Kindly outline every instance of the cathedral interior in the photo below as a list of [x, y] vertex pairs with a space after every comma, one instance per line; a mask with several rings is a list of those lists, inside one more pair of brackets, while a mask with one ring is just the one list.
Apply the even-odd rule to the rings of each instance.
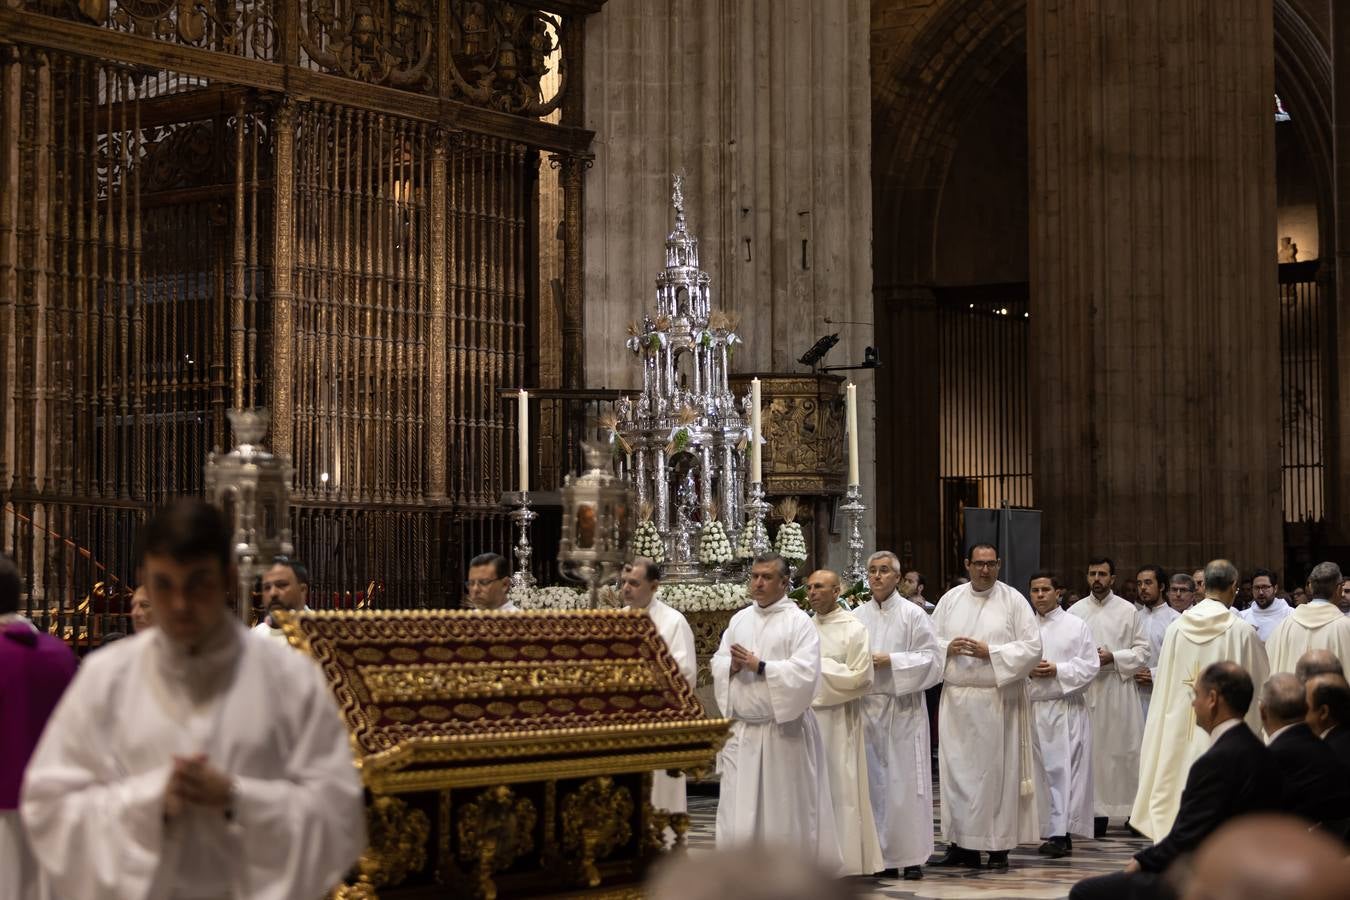
[[[202, 492], [206, 455], [230, 448], [229, 410], [267, 407], [270, 449], [294, 462], [290, 525], [318, 607], [459, 607], [469, 558], [513, 543], [508, 493], [518, 489], [515, 390], [531, 390], [529, 480], [539, 498], [532, 565], [540, 582], [557, 581], [558, 488], [640, 376], [624, 344], [651, 299], [671, 221], [671, 175], [678, 172], [719, 308], [740, 324], [731, 380], [766, 379], [765, 488], [769, 502], [794, 497], [817, 564], [844, 564], [842, 381], [858, 384], [865, 545], [890, 548], [937, 586], [959, 573], [962, 508], [1012, 506], [1043, 511], [1042, 560], [1075, 572], [1092, 552], [1188, 570], [1217, 555], [1286, 571], [1291, 584], [1319, 558], [1350, 560], [1350, 425], [1342, 411], [1340, 250], [1339, 212], [1350, 208], [1347, 78], [1332, 61], [1350, 50], [1350, 18], [1331, 0], [1237, 0], [1225, 5], [1087, 3], [1058, 0], [280, 0], [5, 0], [0, 10], [0, 529], [26, 577], [29, 611], [45, 625], [76, 622], [78, 612], [118, 615], [131, 572], [135, 525], [169, 497]], [[840, 336], [823, 363], [797, 362], [819, 336]]]

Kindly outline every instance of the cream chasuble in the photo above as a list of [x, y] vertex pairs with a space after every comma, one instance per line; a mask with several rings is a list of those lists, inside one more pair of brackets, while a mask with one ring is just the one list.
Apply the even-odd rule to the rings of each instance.
[[[942, 828], [946, 839], [970, 850], [999, 851], [1039, 839], [1036, 744], [1026, 678], [1041, 656], [1040, 635], [1029, 600], [1007, 585], [997, 581], [988, 592], [979, 593], [966, 583], [944, 594], [932, 616], [940, 652], [945, 659], [944, 688], [939, 711], [939, 748]], [[991, 659], [946, 655], [949, 642], [959, 636], [986, 642]]]
[[[729, 737], [717, 759], [721, 777], [715, 840], [720, 848], [745, 843], [775, 844], [796, 852], [808, 853], [832, 872], [841, 867], [820, 732], [811, 706], [820, 678], [820, 642], [811, 619], [786, 596], [767, 608], [754, 603], [733, 615], [711, 664], [716, 701], [723, 715], [733, 720]], [[731, 645], [740, 644], [766, 662], [764, 675], [745, 669], [731, 675]]]
[[[1164, 600], [1150, 608], [1140, 604], [1136, 606], [1144, 626], [1145, 633], [1149, 644], [1149, 670], [1151, 678], [1156, 676], [1156, 667], [1167, 628], [1181, 615]], [[1140, 685], [1136, 683], [1141, 702], [1142, 711], [1145, 720], [1152, 693], [1152, 684]], [[1140, 736], [1142, 740], [1142, 722]]]
[[1239, 616], [1255, 628], [1260, 639], [1264, 642], [1268, 641], [1270, 637], [1281, 622], [1293, 612], [1293, 608], [1282, 597], [1275, 597], [1266, 609], [1262, 609], [1254, 601], [1247, 609], [1240, 611]]
[[1132, 603], [1111, 592], [1101, 602], [1090, 593], [1067, 611], [1086, 623], [1097, 646], [1114, 653], [1113, 661], [1101, 667], [1085, 696], [1092, 725], [1093, 742], [1094, 812], [1097, 817], [1120, 817], [1129, 815], [1136, 791], [1140, 748], [1144, 727], [1144, 715], [1134, 673], [1150, 665], [1149, 644], [1143, 617]]
[[1350, 617], [1345, 616], [1334, 604], [1324, 600], [1316, 600], [1299, 606], [1275, 628], [1266, 644], [1271, 673], [1282, 672], [1293, 673], [1300, 657], [1310, 649], [1327, 649], [1337, 656], [1347, 677], [1350, 678]]
[[[696, 686], [697, 664], [694, 638], [692, 630], [683, 614], [661, 601], [659, 596], [652, 598], [646, 612], [652, 620], [659, 634], [667, 645], [681, 674], [692, 688]], [[653, 773], [652, 802], [654, 808], [682, 813], [687, 811], [686, 780], [683, 774], [673, 777], [661, 770]]]
[[[1195, 679], [1206, 666], [1217, 661], [1232, 661], [1246, 669], [1258, 691], [1269, 673], [1266, 652], [1253, 627], [1218, 600], [1206, 598], [1187, 610], [1167, 631], [1157, 668], [1155, 684], [1140, 755], [1138, 791], [1130, 815], [1131, 825], [1156, 842], [1171, 830], [1189, 768], [1211, 743], [1207, 734], [1195, 724], [1192, 702]], [[1256, 735], [1262, 733], [1257, 704], [1254, 700], [1245, 719]]]
[[1092, 838], [1093, 832], [1092, 731], [1084, 695], [1099, 670], [1097, 646], [1085, 622], [1056, 607], [1047, 616], [1037, 616], [1042, 640], [1042, 658], [1056, 665], [1055, 676], [1029, 678], [1028, 692], [1032, 702], [1041, 754], [1042, 791], [1041, 796], [1041, 837], [1076, 835]]
[[889, 653], [891, 666], [875, 668], [872, 683], [862, 701], [866, 724], [867, 764], [872, 806], [886, 869], [921, 865], [933, 854], [931, 747], [928, 715], [924, 691], [941, 681], [943, 666], [932, 618], [925, 611], [895, 592], [881, 604], [871, 598], [853, 611], [856, 618], [867, 628], [872, 653]]
[[[88, 656], [49, 722], [27, 770], [21, 810], [36, 855], [52, 880], [53, 896], [68, 900], [316, 900], [327, 895], [366, 849], [364, 796], [346, 731], [323, 674], [314, 660], [279, 641], [251, 639], [243, 626], [229, 618], [206, 646], [191, 656], [154, 628]], [[237, 796], [233, 817], [195, 805], [169, 819], [163, 800], [174, 757], [198, 753], [236, 780]]]
[[873, 669], [866, 628], [849, 612], [838, 609], [824, 616], [818, 613], [812, 618], [820, 638], [821, 682], [812, 705], [822, 736], [838, 845], [843, 859], [842, 875], [869, 875], [885, 868], [868, 792], [868, 776], [861, 699], [873, 680]]

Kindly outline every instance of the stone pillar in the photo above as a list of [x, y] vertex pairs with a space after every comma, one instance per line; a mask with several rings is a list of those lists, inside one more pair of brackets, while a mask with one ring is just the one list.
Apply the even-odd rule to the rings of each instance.
[[1185, 569], [1225, 555], [1242, 568], [1281, 564], [1279, 329], [1275, 245], [1272, 0], [1234, 0], [1221, 6], [1199, 3], [1121, 4], [1095, 0], [1029, 0], [1028, 21], [1032, 324], [1031, 398], [1036, 496], [1044, 512], [1044, 562], [1076, 572], [1093, 552], [1109, 552], [1127, 566], [1148, 562]]
[[[655, 277], [664, 263], [663, 243], [672, 226], [670, 174], [684, 170], [689, 229], [700, 238], [700, 264], [711, 274], [714, 305], [738, 316], [744, 341], [731, 363], [733, 372], [807, 373], [795, 360], [821, 335], [838, 332], [841, 340], [824, 362], [834, 365], [861, 362], [864, 346], [876, 344], [872, 323], [869, 0], [668, 0], [611, 0], [587, 21], [585, 127], [594, 130], [595, 167], [588, 173], [585, 197], [586, 380], [589, 387], [638, 387], [642, 372], [623, 349], [629, 323], [654, 306]], [[858, 388], [864, 499], [873, 506], [874, 396], [872, 373], [853, 372]]]

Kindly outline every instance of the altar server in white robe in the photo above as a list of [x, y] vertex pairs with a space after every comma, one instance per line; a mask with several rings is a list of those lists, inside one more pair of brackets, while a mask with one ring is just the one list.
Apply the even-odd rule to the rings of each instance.
[[1086, 622], [1097, 644], [1100, 666], [1097, 676], [1087, 690], [1086, 701], [1092, 722], [1095, 836], [1102, 837], [1112, 817], [1128, 817], [1136, 793], [1140, 747], [1145, 723], [1135, 673], [1150, 666], [1149, 644], [1142, 616], [1133, 604], [1113, 592], [1114, 564], [1107, 556], [1090, 559], [1087, 574], [1090, 593], [1068, 611]]
[[1041, 657], [1041, 640], [1033, 611], [1024, 595], [997, 580], [1000, 564], [995, 547], [977, 543], [965, 563], [971, 581], [945, 593], [932, 616], [940, 648], [945, 657], [944, 688], [939, 713], [939, 745], [941, 818], [944, 837], [951, 843], [947, 854], [935, 864], [950, 866], [979, 866], [981, 850], [989, 851], [989, 869], [1007, 870], [1009, 850], [1018, 844], [1038, 841], [1040, 832], [1036, 790], [1037, 772], [1035, 728], [1027, 690], [1027, 677]]
[[[620, 576], [620, 592], [628, 608], [647, 613], [669, 649], [681, 674], [692, 689], [696, 684], [697, 662], [693, 632], [683, 614], [663, 602], [658, 593], [661, 575], [660, 567], [651, 559], [639, 556], [625, 567]], [[653, 807], [677, 813], [687, 812], [686, 781], [684, 775], [671, 776], [662, 769], [653, 773], [652, 800]]]
[[733, 615], [711, 664], [716, 702], [723, 715], [733, 720], [729, 737], [717, 759], [721, 778], [715, 837], [719, 848], [746, 843], [763, 843], [814, 856], [822, 865], [835, 872], [842, 866], [832, 809], [820, 730], [811, 707], [820, 679], [820, 641], [815, 627], [805, 612], [786, 596], [790, 574], [785, 559], [775, 554], [764, 554], [754, 560], [748, 587], [752, 604]]
[[470, 560], [466, 587], [467, 599], [470, 606], [481, 611], [514, 612], [519, 610], [509, 593], [511, 583], [510, 565], [506, 558], [496, 553], [481, 553]]
[[[1132, 826], [1156, 842], [1171, 831], [1190, 766], [1211, 744], [1205, 730], [1196, 726], [1192, 704], [1197, 676], [1211, 663], [1224, 661], [1237, 663], [1249, 674], [1254, 685], [1263, 685], [1269, 670], [1265, 649], [1254, 629], [1230, 608], [1237, 592], [1238, 570], [1227, 560], [1212, 560], [1204, 570], [1206, 597], [1189, 609], [1168, 629], [1158, 664], [1154, 692], [1140, 754], [1138, 789], [1129, 820]], [[1246, 714], [1247, 724], [1256, 735], [1262, 733], [1257, 703]]]
[[[1161, 567], [1151, 564], [1138, 569], [1136, 576], [1136, 584], [1138, 599], [1136, 606], [1143, 624], [1149, 647], [1149, 666], [1139, 668], [1133, 676], [1139, 693], [1143, 714], [1146, 719], [1157, 662], [1167, 628], [1181, 615], [1164, 598], [1162, 591], [1167, 582], [1167, 577]], [[1142, 724], [1139, 735], [1142, 739]]]
[[889, 551], [880, 551], [869, 557], [867, 574], [871, 597], [853, 612], [868, 630], [875, 675], [862, 704], [866, 723], [868, 773], [872, 805], [886, 868], [912, 881], [923, 877], [921, 866], [933, 852], [931, 753], [929, 721], [924, 691], [942, 680], [943, 662], [931, 616], [897, 590], [901, 570], [897, 557]]
[[1269, 570], [1257, 568], [1252, 574], [1252, 604], [1238, 614], [1256, 629], [1258, 635], [1263, 642], [1267, 642], [1281, 622], [1295, 611], [1283, 597], [1276, 596], [1278, 580], [1275, 574]]
[[837, 603], [841, 592], [839, 576], [828, 569], [812, 573], [807, 580], [807, 593], [820, 640], [821, 681], [812, 705], [822, 736], [838, 845], [844, 862], [840, 875], [870, 875], [882, 869], [882, 856], [870, 800], [861, 699], [873, 680], [873, 668], [866, 627]]
[[1298, 607], [1278, 625], [1266, 643], [1271, 672], [1296, 672], [1299, 659], [1309, 650], [1328, 650], [1343, 664], [1345, 677], [1350, 678], [1350, 618], [1343, 614], [1334, 602], [1334, 596], [1343, 577], [1338, 564], [1323, 562], [1314, 567], [1308, 578], [1308, 593], [1311, 599]]
[[140, 581], [147, 586], [157, 626], [89, 656], [47, 726], [27, 771], [22, 794], [22, 816], [40, 862], [61, 900], [224, 900], [318, 900], [339, 882], [366, 848], [363, 793], [346, 730], [322, 672], [312, 659], [277, 641], [253, 640], [226, 606], [228, 589], [235, 583], [232, 531], [219, 511], [198, 500], [182, 500], [157, 514], [140, 533]]
[[1084, 697], [1100, 666], [1095, 642], [1086, 624], [1059, 607], [1061, 586], [1050, 572], [1037, 572], [1029, 581], [1032, 604], [1036, 610], [1042, 643], [1042, 659], [1031, 672], [1029, 686], [1041, 755], [1041, 834], [1047, 839], [1038, 852], [1052, 858], [1061, 858], [1072, 853], [1072, 836], [1090, 837], [1093, 833], [1092, 766], [1092, 731]]

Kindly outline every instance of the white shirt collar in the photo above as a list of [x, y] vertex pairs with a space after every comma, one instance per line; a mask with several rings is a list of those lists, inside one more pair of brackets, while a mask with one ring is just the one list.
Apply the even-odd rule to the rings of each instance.
[[1215, 727], [1210, 733], [1211, 747], [1221, 737], [1226, 733], [1234, 728], [1244, 724], [1242, 718], [1232, 718], [1224, 721]]
[[1299, 723], [1295, 721], [1276, 730], [1274, 733], [1270, 734], [1266, 742], [1268, 745], [1272, 743], [1282, 734]]

